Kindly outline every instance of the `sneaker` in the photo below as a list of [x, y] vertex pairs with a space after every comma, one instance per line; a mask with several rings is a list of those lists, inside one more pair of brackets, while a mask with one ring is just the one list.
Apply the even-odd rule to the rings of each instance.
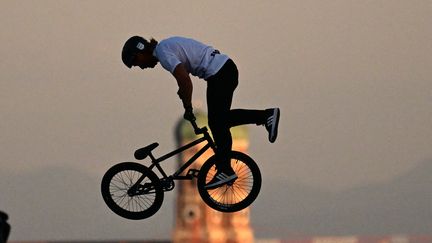
[[232, 169], [228, 171], [217, 171], [216, 175], [213, 178], [204, 188], [207, 189], [214, 189], [226, 184], [232, 182], [238, 178], [238, 177]]
[[269, 141], [272, 143], [274, 143], [277, 137], [278, 130], [278, 126], [280, 114], [280, 109], [278, 108], [274, 108], [269, 110], [271, 113], [271, 114], [267, 119], [267, 121], [265, 125], [267, 132], [268, 130], [269, 136]]

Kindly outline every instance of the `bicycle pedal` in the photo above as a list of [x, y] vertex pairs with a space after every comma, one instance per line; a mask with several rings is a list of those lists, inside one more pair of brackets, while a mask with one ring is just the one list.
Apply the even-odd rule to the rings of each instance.
[[198, 177], [199, 171], [200, 170], [194, 169], [189, 169], [188, 173], [187, 174], [188, 176], [197, 177]]

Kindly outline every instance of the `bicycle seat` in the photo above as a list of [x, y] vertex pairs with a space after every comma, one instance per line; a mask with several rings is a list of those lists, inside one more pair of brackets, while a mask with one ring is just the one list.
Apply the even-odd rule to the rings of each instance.
[[134, 154], [134, 157], [138, 160], [142, 160], [146, 158], [151, 152], [154, 149], [160, 145], [156, 142], [147, 146], [136, 150]]

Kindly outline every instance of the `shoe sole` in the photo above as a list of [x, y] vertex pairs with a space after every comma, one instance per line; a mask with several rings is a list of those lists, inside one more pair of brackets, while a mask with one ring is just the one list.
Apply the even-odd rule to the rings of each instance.
[[278, 130], [278, 126], [280, 115], [280, 110], [279, 108], [275, 108], [273, 114], [273, 115], [275, 118], [275, 120], [273, 122], [270, 135], [269, 137], [269, 141], [272, 143], [274, 143], [277, 137]]
[[228, 177], [224, 180], [223, 181], [219, 181], [215, 183], [208, 185], [207, 185], [203, 188], [208, 189], [215, 189], [231, 182], [232, 182], [238, 178], [239, 177], [235, 174], [233, 175], [232, 175]]

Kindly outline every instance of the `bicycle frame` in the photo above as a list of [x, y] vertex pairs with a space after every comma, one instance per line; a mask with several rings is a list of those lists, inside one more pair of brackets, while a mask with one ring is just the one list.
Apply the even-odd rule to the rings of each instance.
[[[155, 166], [160, 173], [164, 177], [160, 179], [166, 179], [170, 178], [174, 180], [190, 180], [197, 176], [198, 170], [191, 170], [185, 175], [180, 175], [203, 154], [211, 147], [215, 152], [215, 146], [214, 142], [210, 136], [208, 131], [206, 127], [198, 128], [195, 121], [191, 121], [193, 127], [196, 135], [202, 134], [203, 136], [177, 149], [158, 158], [155, 158], [150, 152], [149, 154], [152, 164], [148, 167], [151, 171]], [[167, 175], [161, 166], [160, 163], [172, 157], [201, 143], [207, 141], [205, 145], [184, 164], [175, 172], [171, 175]], [[146, 176], [147, 175], [142, 175], [140, 179], [135, 183], [139, 185]]]
[[[147, 218], [155, 214], [160, 208], [163, 202], [165, 192], [175, 189], [175, 180], [192, 180], [197, 177], [196, 184], [199, 194], [206, 204], [212, 208], [222, 212], [235, 212], [243, 209], [251, 204], [257, 198], [261, 185], [261, 176], [259, 168], [252, 158], [242, 152], [234, 151], [230, 152], [230, 160], [235, 162], [233, 168], [238, 178], [217, 188], [209, 188], [207, 184], [208, 178], [214, 175], [214, 166], [218, 161], [214, 156], [210, 157], [201, 167], [191, 168], [199, 157], [204, 158], [203, 154], [211, 148], [215, 152], [216, 146], [206, 127], [198, 128], [195, 122], [190, 121], [198, 138], [158, 158], [153, 157], [152, 151], [158, 144], [154, 143], [135, 151], [135, 159], [141, 160], [147, 157], [151, 158], [150, 166], [143, 165], [135, 162], [123, 162], [113, 166], [107, 171], [102, 179], [101, 190], [104, 201], [112, 211], [123, 217], [134, 220]], [[188, 161], [182, 165], [171, 175], [166, 174], [160, 163], [199, 144], [199, 148], [195, 147], [192, 155], [188, 155]], [[155, 172], [155, 166], [160, 173]]]

